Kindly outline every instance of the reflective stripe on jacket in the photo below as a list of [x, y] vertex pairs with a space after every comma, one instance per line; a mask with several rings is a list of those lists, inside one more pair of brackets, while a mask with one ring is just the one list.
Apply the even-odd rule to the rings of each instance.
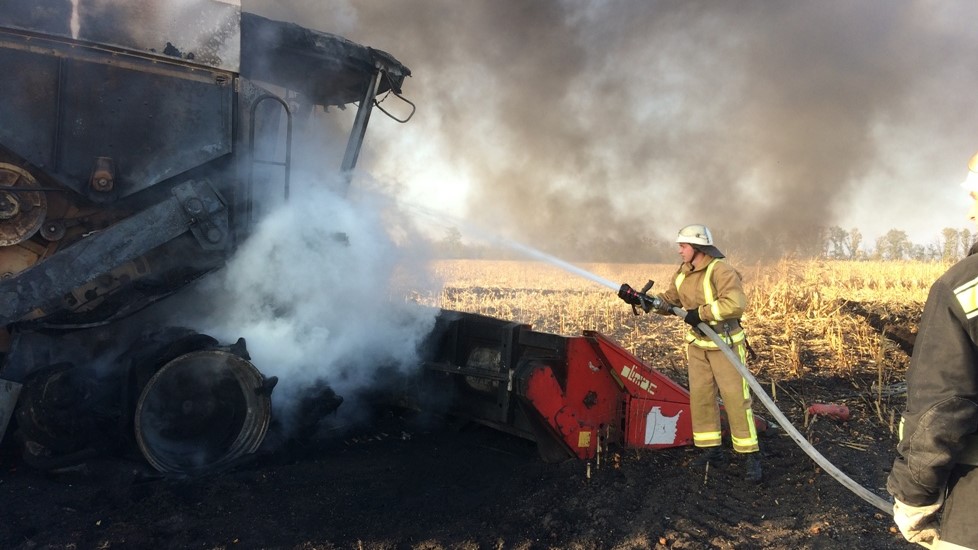
[[[674, 277], [675, 284], [661, 295], [661, 299], [670, 304], [678, 304], [684, 309], [697, 309], [701, 319], [708, 324], [729, 344], [736, 344], [744, 341], [745, 335], [738, 322], [746, 309], [747, 299], [743, 291], [740, 274], [725, 261], [707, 256], [699, 265], [681, 264]], [[686, 334], [686, 341], [703, 349], [719, 349], [715, 342], [692, 329]]]

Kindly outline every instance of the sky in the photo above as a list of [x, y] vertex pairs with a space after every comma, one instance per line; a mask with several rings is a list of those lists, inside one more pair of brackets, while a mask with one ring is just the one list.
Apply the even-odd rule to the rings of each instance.
[[593, 0], [411, 0], [288, 0], [277, 2], [243, 0], [243, 10], [336, 34], [392, 54], [413, 71], [402, 90], [418, 109], [408, 124], [398, 124], [375, 112], [359, 168], [396, 191], [398, 200], [491, 228], [504, 236], [558, 255], [592, 247], [631, 247], [640, 239], [671, 239], [684, 224], [705, 223], [717, 234], [751, 231], [803, 240], [818, 227], [858, 228], [869, 244], [890, 229], [904, 230], [916, 244], [937, 243], [944, 228], [968, 228], [962, 182], [969, 157], [978, 150], [978, 71], [974, 71], [978, 3], [928, 0], [780, 2], [761, 0], [713, 1]]

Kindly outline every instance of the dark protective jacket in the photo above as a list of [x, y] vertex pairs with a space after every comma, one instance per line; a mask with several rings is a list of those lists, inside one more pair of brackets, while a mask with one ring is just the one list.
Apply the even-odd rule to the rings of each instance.
[[935, 504], [946, 491], [947, 497], [941, 519], [941, 539], [970, 547], [978, 546], [978, 529], [972, 526], [975, 509], [978, 505], [978, 477], [973, 466], [961, 463], [973, 461], [978, 423], [978, 254], [970, 255], [953, 266], [932, 285], [923, 312], [907, 377], [907, 408], [901, 420], [898, 453], [887, 482], [887, 491], [901, 501], [914, 507]]

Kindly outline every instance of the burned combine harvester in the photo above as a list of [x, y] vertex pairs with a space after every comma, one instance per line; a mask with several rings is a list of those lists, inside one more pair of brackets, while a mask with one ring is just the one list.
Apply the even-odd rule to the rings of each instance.
[[[298, 124], [316, 108], [357, 105], [338, 171], [349, 176], [356, 164], [369, 117], [381, 94], [399, 94], [409, 70], [388, 54], [327, 34], [242, 12], [233, 0], [196, 0], [175, 4], [166, 0], [17, 2], [0, 13], [0, 184], [0, 388], [0, 438], [15, 431], [29, 465], [49, 470], [104, 454], [140, 456], [162, 473], [192, 474], [220, 469], [259, 449], [269, 428], [274, 380], [266, 378], [250, 358], [244, 341], [224, 342], [186, 328], [165, 326], [149, 311], [205, 275], [222, 267], [247, 237], [268, 197], [289, 198], [294, 118]], [[570, 338], [533, 331], [529, 326], [472, 314], [442, 311], [422, 351], [418, 371], [399, 377], [395, 390], [383, 389], [390, 402], [463, 417], [536, 442], [544, 459], [595, 458], [608, 447], [657, 448], [691, 444], [688, 392], [596, 332]], [[326, 392], [323, 403], [308, 408], [320, 415], [334, 411], [342, 400]]]
[[354, 168], [377, 95], [398, 93], [409, 70], [389, 54], [328, 34], [244, 13], [236, 0], [140, 1], [43, 0], [9, 3], [0, 12], [0, 232], [0, 350], [0, 438], [15, 424], [31, 465], [51, 469], [99, 453], [137, 449], [156, 468], [165, 472], [191, 472], [216, 468], [258, 448], [268, 429], [272, 386], [251, 362], [243, 341], [228, 344], [182, 328], [159, 327], [139, 314], [223, 264], [246, 237], [266, 196], [289, 196], [293, 126], [318, 108], [357, 105], [339, 171], [348, 175]]

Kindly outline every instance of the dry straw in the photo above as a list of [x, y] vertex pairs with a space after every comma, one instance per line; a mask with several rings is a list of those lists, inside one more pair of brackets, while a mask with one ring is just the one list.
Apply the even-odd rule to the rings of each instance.
[[[862, 316], [852, 313], [853, 304], [915, 323], [931, 283], [948, 267], [942, 264], [914, 262], [785, 261], [737, 267], [743, 276], [750, 307], [744, 319], [757, 359], [750, 363], [751, 370], [772, 383], [811, 372], [834, 372], [840, 375], [871, 369], [877, 379], [873, 385], [881, 388], [901, 376], [907, 358], [894, 358], [895, 347], [886, 345], [884, 336]], [[657, 368], [683, 370], [682, 335], [685, 326], [674, 317], [636, 314], [617, 298], [615, 291], [542, 262], [470, 260], [436, 261], [431, 267], [444, 284], [444, 289], [415, 297], [426, 305], [481, 314], [531, 324], [535, 330], [573, 336], [590, 329], [605, 334]], [[657, 281], [652, 293], [670, 283], [676, 264], [583, 264], [579, 267], [610, 281], [625, 282], [639, 288], [649, 280]]]

